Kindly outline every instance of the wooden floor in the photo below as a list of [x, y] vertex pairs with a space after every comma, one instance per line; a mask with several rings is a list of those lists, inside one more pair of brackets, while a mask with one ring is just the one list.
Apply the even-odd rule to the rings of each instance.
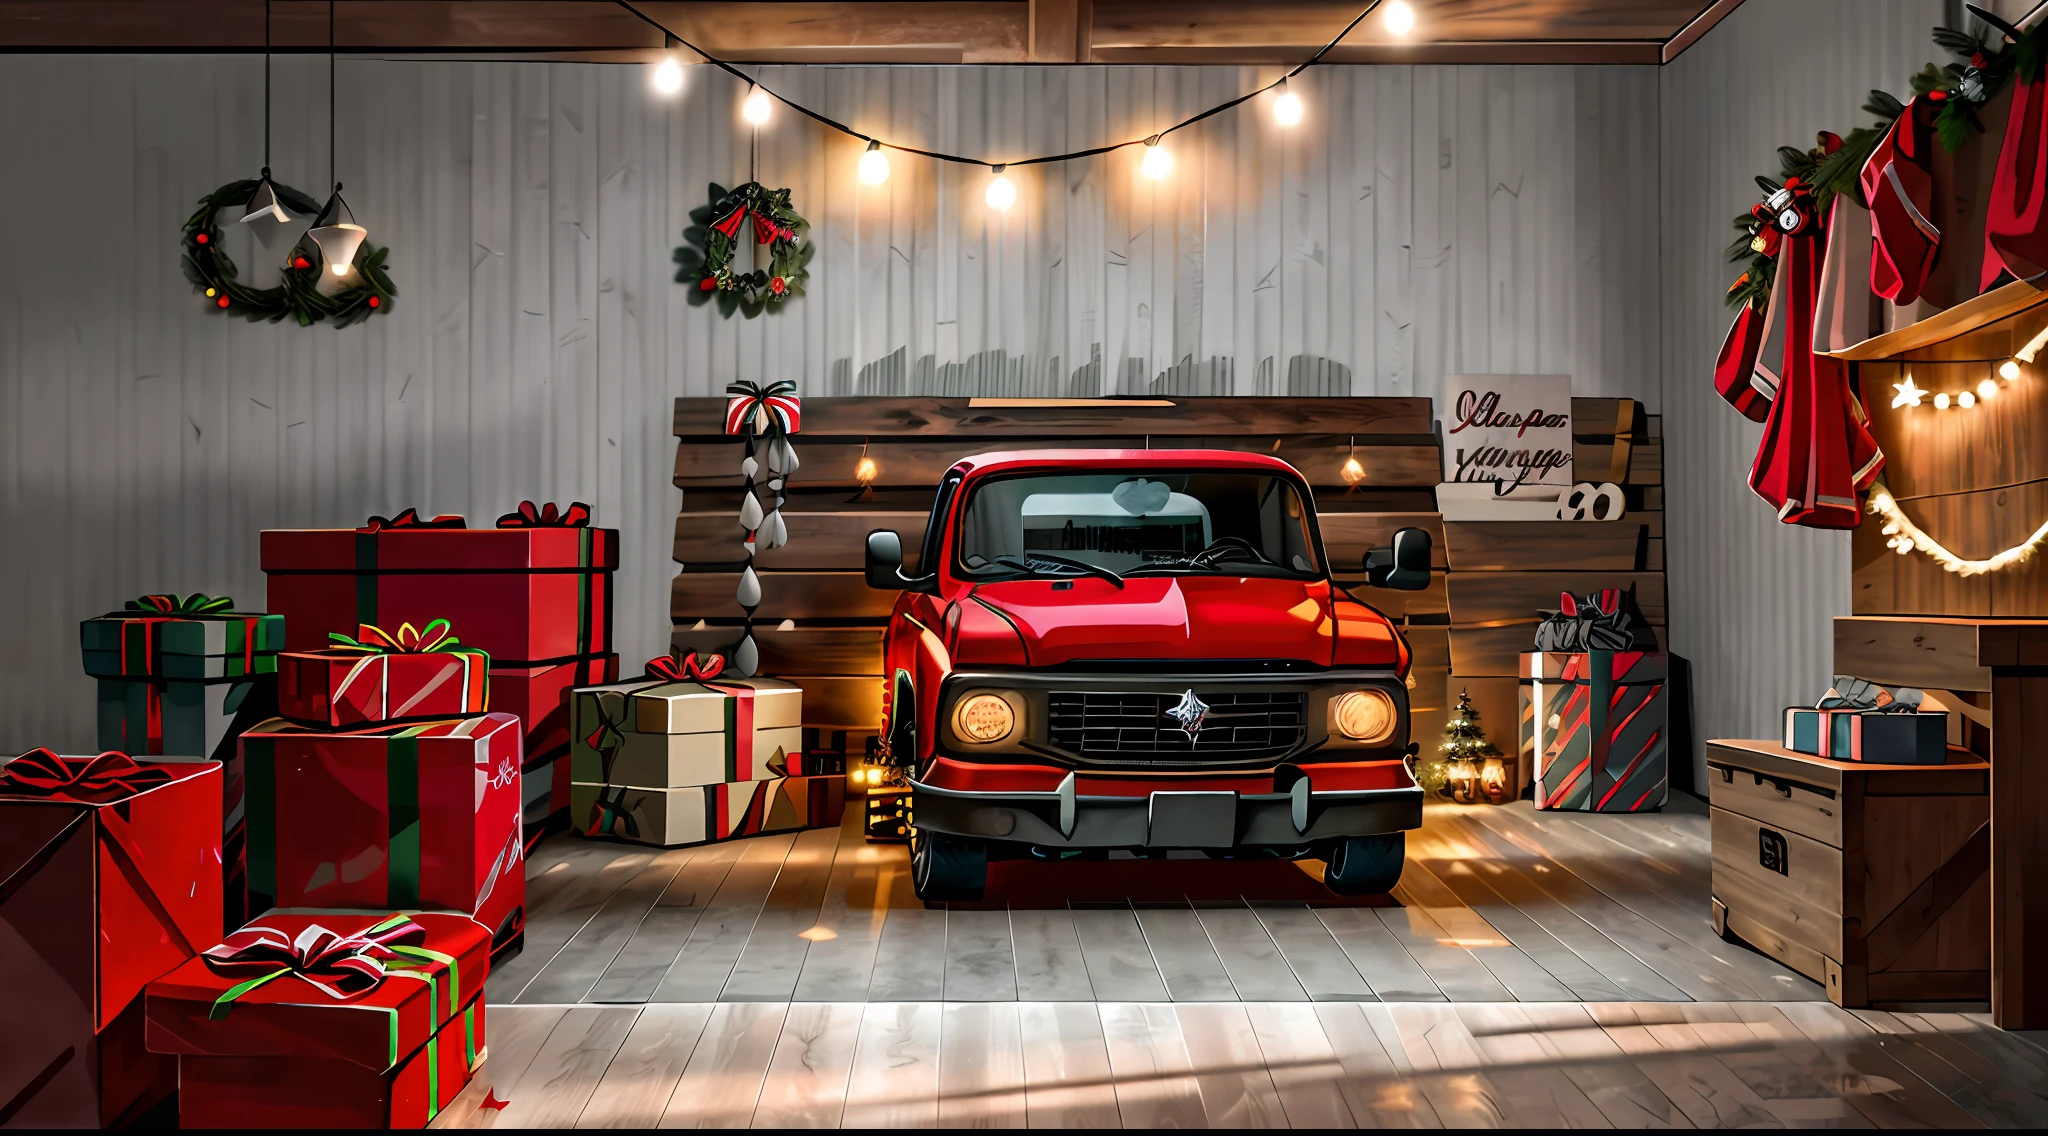
[[852, 827], [672, 851], [554, 838], [533, 855], [527, 950], [489, 976], [488, 1059], [476, 1079], [435, 1123], [440, 1127], [1507, 1127], [2048, 1127], [2048, 1051], [2039, 1037], [1999, 1032], [1969, 1007], [1924, 1007], [1915, 1012], [1847, 1012], [1822, 1000], [1819, 988], [1763, 957], [1715, 938], [1707, 922], [1707, 818], [1693, 807], [1642, 818], [1533, 813], [1526, 804], [1492, 809], [1431, 808], [1394, 897], [1380, 906], [1335, 905], [1297, 865], [1218, 865], [1208, 861], [1043, 866], [1008, 875], [976, 909], [928, 910], [911, 897], [903, 848], [866, 845]]
[[[912, 896], [905, 848], [864, 843], [851, 822], [845, 827], [668, 851], [559, 836], [537, 847], [529, 867], [530, 915], [524, 953], [493, 972], [487, 988], [493, 1004], [776, 1002], [1160, 1001], [1643, 1002], [1812, 1000], [1824, 997], [1818, 986], [1767, 958], [1718, 939], [1708, 921], [1708, 833], [1704, 810], [1637, 816], [1536, 813], [1525, 803], [1496, 808], [1433, 807], [1408, 842], [1409, 861], [1389, 906], [1336, 906], [1301, 864], [1221, 865], [1207, 860], [1028, 866], [1038, 886], [1005, 907], [1000, 894], [977, 910], [928, 910]], [[1047, 879], [1091, 896], [1088, 902], [1044, 902]], [[1223, 889], [1194, 887], [1214, 876], [1233, 881]], [[1103, 892], [1103, 879], [1131, 888]]]

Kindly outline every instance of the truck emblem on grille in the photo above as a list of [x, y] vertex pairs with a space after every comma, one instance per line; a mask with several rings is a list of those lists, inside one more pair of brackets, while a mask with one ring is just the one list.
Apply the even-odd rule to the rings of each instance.
[[1206, 715], [1210, 707], [1199, 698], [1192, 689], [1188, 689], [1183, 694], [1177, 704], [1166, 710], [1166, 714], [1178, 723], [1180, 729], [1192, 742], [1203, 727]]

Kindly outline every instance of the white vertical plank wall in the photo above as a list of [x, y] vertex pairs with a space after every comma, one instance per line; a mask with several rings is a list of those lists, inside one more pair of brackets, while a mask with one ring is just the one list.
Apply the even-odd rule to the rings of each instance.
[[[213, 316], [180, 276], [176, 233], [198, 197], [263, 162], [261, 57], [0, 55], [0, 294], [0, 533], [0, 746], [92, 746], [92, 693], [78, 660], [76, 622], [148, 591], [207, 591], [261, 607], [256, 535], [263, 527], [349, 525], [411, 505], [487, 524], [523, 499], [587, 502], [624, 536], [616, 624], [627, 667], [665, 648], [673, 514], [671, 399], [718, 393], [732, 379], [795, 379], [807, 396], [860, 393], [1085, 394], [1157, 390], [1185, 393], [1432, 394], [1445, 371], [1572, 372], [1580, 393], [1659, 400], [1658, 72], [1628, 67], [1328, 67], [1295, 80], [1309, 117], [1283, 131], [1263, 100], [1171, 137], [1176, 172], [1160, 183], [1140, 177], [1136, 152], [1012, 171], [1021, 198], [1002, 215], [984, 206], [985, 171], [895, 155], [887, 184], [863, 188], [853, 175], [860, 148], [782, 109], [758, 137], [759, 180], [792, 187], [818, 246], [809, 295], [759, 320], [722, 319], [673, 281], [672, 253], [709, 183], [745, 181], [750, 153], [733, 80], [695, 67], [681, 98], [657, 98], [637, 65], [341, 59], [337, 174], [373, 241], [387, 246], [400, 296], [393, 310], [351, 330], [250, 324]], [[999, 160], [1136, 136], [1263, 81], [1254, 68], [766, 67], [764, 81], [872, 133]], [[328, 181], [326, 59], [279, 56], [272, 163], [280, 179], [320, 198]], [[227, 249], [259, 281], [283, 255], [232, 234]]]
[[[1908, 78], [1936, 54], [1928, 33], [1946, 14], [1942, 0], [1772, 0], [1744, 4], [1661, 72], [1663, 358], [1671, 649], [1692, 661], [1696, 738], [1775, 736], [1783, 707], [1819, 696], [1833, 668], [1831, 619], [1850, 612], [1849, 535], [1784, 526], [1746, 484], [1762, 429], [1720, 401], [1712, 385], [1712, 364], [1733, 316], [1721, 299], [1737, 273], [1722, 252], [1734, 234], [1729, 221], [1758, 200], [1754, 175], [1777, 175], [1776, 145], [1811, 146], [1819, 129], [1843, 133], [1870, 120], [1859, 108], [1873, 87], [1908, 96]], [[1705, 785], [1704, 754], [1694, 748], [1695, 785]]]

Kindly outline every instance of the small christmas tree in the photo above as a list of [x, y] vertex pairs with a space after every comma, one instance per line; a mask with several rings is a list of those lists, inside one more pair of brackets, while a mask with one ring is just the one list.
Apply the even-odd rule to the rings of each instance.
[[1439, 747], [1441, 756], [1435, 764], [1439, 767], [1431, 777], [1432, 785], [1418, 774], [1418, 780], [1426, 790], [1445, 792], [1454, 799], [1467, 803], [1480, 800], [1480, 767], [1489, 758], [1498, 759], [1504, 755], [1488, 738], [1480, 722], [1480, 714], [1473, 705], [1467, 690], [1461, 689], [1458, 703], [1445, 727], [1444, 740]]

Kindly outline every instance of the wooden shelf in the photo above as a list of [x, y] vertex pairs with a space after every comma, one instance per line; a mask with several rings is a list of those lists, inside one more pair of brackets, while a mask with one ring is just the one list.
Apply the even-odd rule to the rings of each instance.
[[2048, 301], [2048, 293], [2025, 281], [2015, 281], [1944, 310], [1916, 323], [1881, 334], [1841, 350], [1825, 353], [1834, 358], [1855, 361], [1887, 359], [1963, 336]]

